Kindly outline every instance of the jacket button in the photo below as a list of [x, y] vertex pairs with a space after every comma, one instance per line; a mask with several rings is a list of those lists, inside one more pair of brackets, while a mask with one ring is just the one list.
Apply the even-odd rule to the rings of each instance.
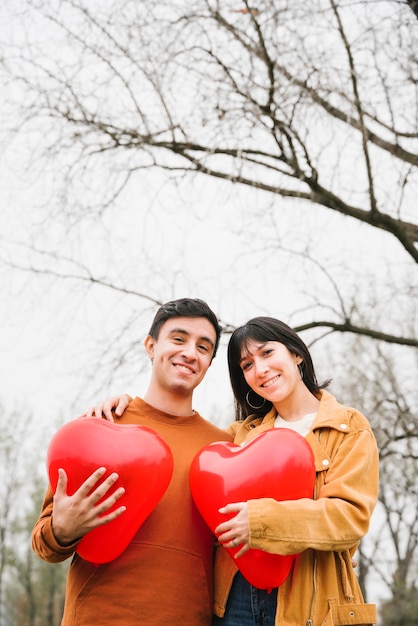
[[322, 462], [323, 467], [324, 466], [328, 466], [329, 465], [329, 461], [328, 459], [324, 459]]

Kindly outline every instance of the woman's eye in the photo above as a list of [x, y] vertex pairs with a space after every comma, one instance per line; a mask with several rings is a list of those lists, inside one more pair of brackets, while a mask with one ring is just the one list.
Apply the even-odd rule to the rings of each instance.
[[241, 366], [243, 371], [247, 371], [250, 367], [251, 366], [251, 362], [246, 362], [248, 363], [245, 363]]

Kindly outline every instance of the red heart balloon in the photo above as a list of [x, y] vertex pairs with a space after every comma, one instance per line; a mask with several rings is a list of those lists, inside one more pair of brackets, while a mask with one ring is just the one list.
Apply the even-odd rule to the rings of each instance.
[[[218, 510], [227, 504], [268, 497], [280, 501], [304, 498], [312, 498], [315, 481], [315, 468], [313, 452], [306, 439], [293, 430], [280, 428], [264, 431], [243, 447], [227, 442], [216, 442], [208, 445], [195, 456], [190, 469], [190, 485], [193, 498], [202, 516], [212, 531], [222, 522], [236, 515], [236, 512], [228, 516], [220, 514]], [[278, 555], [255, 549], [251, 549], [234, 562], [249, 583], [260, 589], [269, 589], [280, 586], [288, 575], [297, 555]], [[226, 549], [233, 556], [240, 548]]]
[[47, 468], [52, 489], [55, 494], [58, 478], [58, 468], [64, 468], [68, 478], [67, 494], [72, 495], [93, 472], [100, 467], [107, 467], [107, 472], [95, 487], [113, 472], [117, 472], [119, 476], [111, 491], [124, 486], [125, 493], [108, 512], [112, 511], [122, 505], [126, 505], [126, 511], [116, 519], [87, 533], [78, 544], [77, 551], [82, 558], [96, 564], [109, 562], [119, 556], [126, 548], [139, 528], [158, 503], [169, 485], [173, 470], [173, 457], [168, 444], [154, 431], [144, 426], [129, 424], [117, 424], [94, 418], [79, 418], [64, 425], [52, 438], [47, 453]]

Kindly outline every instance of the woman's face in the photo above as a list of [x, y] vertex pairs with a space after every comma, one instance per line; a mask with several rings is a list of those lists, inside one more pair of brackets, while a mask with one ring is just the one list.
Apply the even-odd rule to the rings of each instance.
[[298, 366], [302, 361], [301, 357], [290, 352], [284, 344], [274, 341], [262, 343], [251, 340], [241, 354], [240, 366], [243, 372], [245, 379], [254, 392], [275, 405], [287, 399], [292, 395], [299, 384], [303, 384]]

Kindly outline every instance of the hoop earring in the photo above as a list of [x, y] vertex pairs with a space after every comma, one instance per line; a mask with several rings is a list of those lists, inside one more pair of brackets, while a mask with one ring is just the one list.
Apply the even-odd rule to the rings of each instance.
[[256, 410], [261, 409], [264, 405], [266, 401], [263, 397], [262, 402], [259, 406], [252, 405], [249, 399], [249, 395], [251, 391], [251, 390], [247, 392], [246, 397], [246, 401], [249, 406], [253, 409]]

